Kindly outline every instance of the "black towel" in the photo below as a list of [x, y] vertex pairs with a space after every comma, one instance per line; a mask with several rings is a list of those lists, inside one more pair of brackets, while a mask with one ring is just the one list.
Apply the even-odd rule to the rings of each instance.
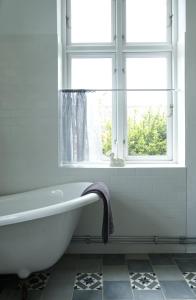
[[111, 206], [110, 201], [110, 193], [108, 187], [102, 182], [96, 182], [98, 183], [94, 183], [87, 187], [82, 194], [82, 196], [91, 193], [96, 193], [103, 201], [104, 208], [103, 215], [102, 234], [102, 239], [104, 243], [104, 244], [108, 242], [109, 235], [113, 233], [114, 231], [113, 219], [112, 214]]

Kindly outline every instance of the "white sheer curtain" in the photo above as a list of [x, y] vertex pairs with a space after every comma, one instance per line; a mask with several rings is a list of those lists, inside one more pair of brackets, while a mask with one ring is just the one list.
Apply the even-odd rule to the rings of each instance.
[[87, 100], [85, 91], [70, 92], [66, 91], [61, 91], [60, 94], [61, 112], [60, 110], [61, 115], [60, 130], [60, 146], [61, 162], [70, 162], [75, 163], [73, 162], [88, 161], [89, 159], [89, 146], [87, 130]]

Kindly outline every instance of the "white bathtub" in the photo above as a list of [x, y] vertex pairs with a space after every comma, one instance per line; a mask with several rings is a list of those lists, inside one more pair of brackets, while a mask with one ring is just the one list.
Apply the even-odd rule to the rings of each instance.
[[73, 183], [55, 186], [17, 194], [0, 197], [0, 274], [5, 274], [14, 273], [23, 278], [27, 277], [30, 273], [48, 268], [58, 261], [65, 251], [70, 241], [77, 224], [81, 211], [81, 207], [99, 200], [96, 194], [90, 194], [80, 197], [85, 188], [91, 184], [87, 182]]

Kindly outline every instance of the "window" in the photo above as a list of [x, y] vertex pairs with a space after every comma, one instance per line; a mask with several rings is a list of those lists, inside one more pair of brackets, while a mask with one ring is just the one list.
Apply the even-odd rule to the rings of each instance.
[[[66, 16], [63, 28], [64, 47], [63, 51], [64, 55], [63, 86], [66, 90], [86, 91], [86, 107], [85, 111], [88, 142], [88, 162], [107, 161], [112, 152], [119, 158], [123, 158], [128, 162], [141, 161], [154, 162], [175, 161], [174, 141], [175, 131], [175, 89], [176, 51], [175, 38], [176, 18], [173, 0], [66, 0], [63, 12]], [[62, 163], [66, 163], [66, 159], [62, 159]], [[67, 150], [61, 147], [61, 152]]]

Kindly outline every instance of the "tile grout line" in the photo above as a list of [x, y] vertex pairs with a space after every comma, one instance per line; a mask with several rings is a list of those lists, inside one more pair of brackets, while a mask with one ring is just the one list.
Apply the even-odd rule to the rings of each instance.
[[[157, 278], [160, 286], [160, 290], [162, 295], [164, 299], [165, 300], [167, 300], [167, 298], [163, 290], [159, 280], [158, 276], [156, 275]], [[148, 253], [149, 260], [152, 267], [154, 273], [156, 274], [156, 273], [151, 260], [149, 255]]]

